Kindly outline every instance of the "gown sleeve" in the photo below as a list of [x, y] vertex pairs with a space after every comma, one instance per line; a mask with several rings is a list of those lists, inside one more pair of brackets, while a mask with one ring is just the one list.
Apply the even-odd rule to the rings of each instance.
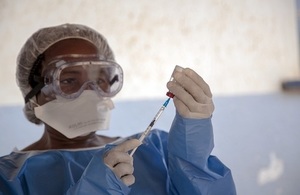
[[32, 152], [24, 153], [13, 153], [4, 157], [0, 158], [0, 195], [9, 195], [42, 194], [46, 195], [59, 194], [75, 195], [88, 194], [119, 195], [126, 195], [130, 193], [130, 188], [125, 185], [103, 162], [103, 156], [109, 147], [108, 145], [107, 147], [99, 150], [92, 150], [72, 152], [73, 151], [59, 151], [59, 150], [36, 153]]
[[111, 148], [110, 145], [107, 145], [105, 150], [102, 150], [95, 154], [85, 169], [81, 177], [75, 185], [68, 190], [67, 195], [71, 195], [92, 194], [115, 195], [128, 195], [130, 192], [130, 188], [123, 183], [112, 171], [109, 167], [104, 164], [103, 160], [103, 156], [107, 150]]
[[236, 193], [235, 187], [231, 172], [217, 157], [210, 155], [214, 146], [213, 135], [213, 130], [211, 120], [211, 118], [203, 119], [195, 119], [183, 118], [177, 112], [172, 124], [169, 135], [168, 148], [168, 152], [169, 174], [171, 182], [170, 189], [171, 194], [197, 194], [206, 195], [210, 194], [217, 195], [235, 195]]

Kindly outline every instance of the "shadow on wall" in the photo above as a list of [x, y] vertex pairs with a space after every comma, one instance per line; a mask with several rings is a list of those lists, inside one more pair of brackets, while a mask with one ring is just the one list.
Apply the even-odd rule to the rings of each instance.
[[[300, 179], [300, 167], [298, 162], [300, 161], [300, 147], [299, 143], [300, 135], [300, 122], [299, 118], [300, 114], [300, 94], [286, 94], [281, 93], [277, 94], [230, 97], [215, 97], [214, 100], [216, 108], [213, 117], [215, 141], [215, 148], [212, 154], [216, 155], [232, 170], [236, 185], [238, 194], [249, 195], [286, 195], [284, 194], [294, 195], [298, 194], [300, 190], [298, 183]], [[107, 131], [99, 131], [99, 134], [124, 136], [143, 131], [145, 129], [164, 101], [162, 98], [155, 100], [125, 101], [116, 102], [111, 121], [111, 130]], [[1, 126], [0, 147], [0, 156], [8, 154], [15, 146], [20, 149], [24, 147], [40, 137], [42, 132], [43, 127], [34, 125], [27, 122], [23, 115], [21, 106], [15, 106], [13, 107], [0, 107], [0, 122]], [[171, 102], [154, 127], [168, 131], [173, 119], [175, 109]]]

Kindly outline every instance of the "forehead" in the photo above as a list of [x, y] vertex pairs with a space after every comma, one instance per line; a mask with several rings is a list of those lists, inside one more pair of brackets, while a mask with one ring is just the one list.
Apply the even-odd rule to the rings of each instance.
[[83, 39], [65, 39], [67, 40], [62, 40], [54, 44], [50, 47], [44, 52], [45, 56], [45, 64], [49, 63], [51, 61], [58, 56], [64, 55], [75, 54], [81, 54], [94, 55], [99, 54], [98, 48], [95, 45], [88, 41]]

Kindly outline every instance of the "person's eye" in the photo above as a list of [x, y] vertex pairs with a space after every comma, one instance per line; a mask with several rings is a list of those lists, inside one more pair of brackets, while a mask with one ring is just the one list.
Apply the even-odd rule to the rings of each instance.
[[103, 79], [99, 78], [97, 81], [98, 86], [99, 85], [108, 83], [107, 82], [107, 81]]
[[77, 79], [75, 78], [66, 78], [61, 80], [60, 79], [60, 83], [64, 85], [69, 85], [73, 84], [77, 82]]

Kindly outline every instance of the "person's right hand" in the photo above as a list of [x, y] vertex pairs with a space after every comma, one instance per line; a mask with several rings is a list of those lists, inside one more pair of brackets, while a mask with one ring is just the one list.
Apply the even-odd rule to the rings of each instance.
[[133, 160], [132, 156], [130, 156], [128, 152], [142, 144], [141, 143], [140, 141], [136, 139], [132, 139], [124, 142], [119, 145], [108, 151], [104, 157], [104, 163], [113, 171], [115, 175], [119, 178], [128, 186], [132, 185], [135, 181], [135, 177], [133, 175], [134, 168], [133, 165]]
[[176, 109], [181, 116], [188, 118], [195, 118], [200, 119], [212, 117], [211, 116], [214, 110], [214, 105], [212, 99], [212, 94], [209, 85], [205, 82], [203, 78], [193, 70], [189, 68], [183, 68], [179, 67], [172, 75], [174, 80], [168, 82], [167, 87], [175, 96], [173, 100]]

